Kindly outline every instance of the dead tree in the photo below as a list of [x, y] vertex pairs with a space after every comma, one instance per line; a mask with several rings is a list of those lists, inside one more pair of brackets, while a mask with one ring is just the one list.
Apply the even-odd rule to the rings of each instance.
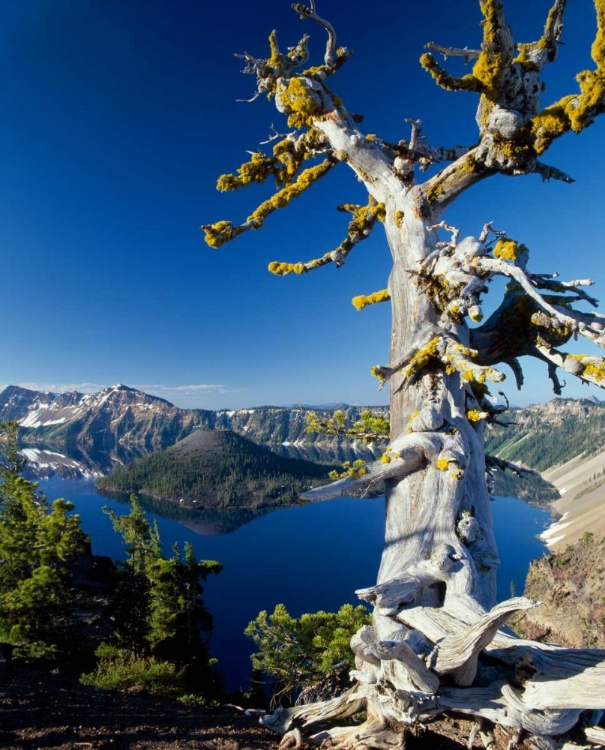
[[[356, 666], [349, 691], [330, 701], [278, 711], [264, 723], [298, 743], [302, 734], [343, 747], [402, 747], [409, 725], [429, 722], [443, 713], [460, 714], [506, 728], [515, 740], [522, 732], [537, 738], [561, 737], [577, 723], [583, 710], [605, 708], [605, 651], [564, 649], [517, 638], [501, 627], [512, 613], [535, 605], [522, 597], [495, 604], [497, 562], [486, 468], [498, 463], [485, 456], [483, 433], [499, 412], [488, 387], [504, 378], [497, 365], [508, 364], [520, 386], [523, 377], [519, 357], [532, 356], [545, 362], [556, 393], [561, 392], [557, 369], [601, 386], [605, 385], [605, 361], [599, 357], [567, 354], [562, 348], [571, 337], [583, 337], [605, 346], [605, 315], [578, 309], [578, 303], [597, 304], [584, 290], [590, 279], [563, 281], [555, 275], [531, 273], [525, 245], [485, 224], [476, 237], [459, 238], [459, 231], [442, 220], [443, 211], [467, 189], [493, 175], [538, 175], [571, 183], [572, 178], [541, 160], [553, 141], [569, 131], [580, 132], [605, 110], [605, 0], [595, 0], [598, 30], [591, 50], [595, 68], [578, 73], [579, 90], [544, 108], [541, 103], [543, 68], [555, 60], [561, 38], [566, 0], [555, 0], [539, 40], [523, 44], [514, 39], [500, 0], [480, 0], [483, 36], [479, 49], [450, 49], [431, 43], [420, 62], [441, 88], [476, 94], [478, 138], [473, 146], [449, 148], [429, 146], [420, 136], [420, 122], [410, 120], [410, 139], [392, 143], [361, 132], [358, 119], [332, 91], [330, 79], [351, 56], [346, 47], [338, 47], [333, 26], [317, 14], [314, 0], [308, 5], [294, 4], [297, 13], [326, 30], [327, 41], [323, 63], [309, 67], [306, 34], [296, 46], [281, 52], [275, 32], [269, 36], [270, 56], [263, 60], [244, 53], [245, 72], [256, 76], [255, 99], [265, 94], [287, 119], [288, 133], [269, 136], [270, 154], [259, 150], [234, 173], [219, 177], [218, 190], [231, 190], [275, 178], [278, 190], [241, 224], [225, 221], [203, 226], [207, 243], [214, 249], [248, 231], [260, 229], [266, 219], [339, 165], [347, 165], [368, 191], [368, 204], [339, 206], [351, 216], [344, 242], [324, 256], [302, 262], [273, 262], [268, 269], [277, 275], [304, 274], [331, 263], [342, 266], [356, 246], [382, 223], [393, 261], [387, 289], [353, 300], [357, 307], [390, 300], [393, 311], [390, 363], [372, 368], [381, 386], [390, 382], [390, 445], [378, 462], [350, 468], [342, 479], [304, 495], [309, 501], [324, 501], [385, 480], [387, 513], [385, 546], [376, 586], [357, 593], [373, 606], [373, 623], [352, 638]], [[498, 275], [510, 280], [500, 307], [482, 323], [481, 299], [488, 281]], [[451, 75], [437, 57], [461, 56], [473, 66], [462, 78]], [[362, 726], [343, 726], [343, 720], [365, 710], [367, 719]], [[425, 169], [438, 163], [441, 168], [427, 180], [418, 179]]]

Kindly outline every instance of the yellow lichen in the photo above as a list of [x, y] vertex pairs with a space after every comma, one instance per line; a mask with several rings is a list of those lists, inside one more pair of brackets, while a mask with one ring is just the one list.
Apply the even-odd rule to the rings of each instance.
[[441, 471], [447, 471], [449, 467], [449, 462], [447, 459], [443, 458], [439, 458], [436, 463], [436, 468]]
[[288, 116], [288, 127], [301, 128], [313, 125], [313, 119], [319, 117], [324, 113], [320, 98], [310, 86], [309, 82], [298, 76], [294, 76], [285, 82], [278, 84], [277, 94], [281, 105]]
[[294, 264], [274, 261], [269, 264], [268, 269], [270, 272], [276, 275], [281, 276], [287, 275], [291, 273], [302, 274], [309, 270], [304, 263], [299, 262]]
[[404, 212], [401, 210], [396, 210], [394, 218], [395, 224], [397, 228], [401, 228], [402, 223], [404, 218]]
[[439, 87], [452, 91], [457, 90], [478, 91], [480, 84], [474, 74], [468, 74], [459, 79], [445, 71], [433, 56], [429, 53], [425, 53], [420, 58], [420, 64], [433, 78]]
[[571, 130], [578, 133], [593, 122], [594, 117], [605, 112], [605, 0], [595, 0], [597, 19], [597, 33], [591, 49], [591, 54], [597, 69], [581, 71], [576, 78], [580, 87], [580, 93], [564, 97], [556, 103], [546, 108], [532, 119], [531, 125], [534, 138], [534, 147], [538, 155], [546, 150], [554, 139]]
[[334, 162], [330, 159], [326, 159], [318, 165], [309, 168], [303, 171], [298, 177], [296, 181], [276, 193], [269, 199], [263, 203], [248, 217], [248, 221], [256, 229], [260, 227], [266, 217], [274, 211], [287, 206], [291, 200], [298, 197], [307, 189], [323, 176], [334, 166]]
[[466, 417], [470, 422], [477, 423], [487, 418], [489, 415], [487, 412], [476, 409], [472, 409], [466, 412]]
[[585, 378], [598, 385], [605, 386], [605, 359], [587, 355], [566, 355], [570, 358], [578, 361], [584, 366], [580, 377]]
[[428, 342], [426, 346], [416, 351], [410, 362], [404, 370], [404, 375], [406, 380], [419, 372], [430, 364], [435, 360], [439, 361], [438, 350], [440, 342], [440, 338], [436, 336]]
[[386, 376], [380, 366], [373, 366], [370, 371], [372, 375], [378, 379], [382, 386], [386, 381]]
[[353, 306], [358, 310], [363, 310], [366, 306], [382, 302], [389, 301], [391, 298], [387, 289], [368, 295], [360, 295], [353, 298], [352, 301]]
[[420, 410], [415, 410], [409, 419], [406, 431], [408, 434], [412, 433], [412, 424], [416, 417], [420, 414]]
[[275, 172], [276, 159], [259, 152], [252, 155], [251, 160], [241, 165], [237, 171], [237, 175], [233, 174], [224, 174], [219, 177], [217, 183], [217, 189], [222, 192], [234, 190], [248, 185], [252, 183], [263, 183], [269, 176]]
[[503, 237], [497, 241], [493, 251], [494, 257], [514, 263], [518, 263], [521, 261], [526, 264], [529, 255], [529, 251], [526, 245], [520, 244], [513, 240], [505, 237]]
[[386, 219], [386, 211], [384, 203], [378, 203], [373, 207], [377, 220], [383, 223]]
[[214, 224], [202, 226], [205, 242], [211, 247], [216, 249], [235, 237], [243, 231], [239, 227], [235, 227], [231, 221], [220, 221]]
[[391, 460], [390, 456], [386, 453], [384, 454], [382, 454], [379, 460], [383, 463], [385, 464], [389, 464], [391, 461]]

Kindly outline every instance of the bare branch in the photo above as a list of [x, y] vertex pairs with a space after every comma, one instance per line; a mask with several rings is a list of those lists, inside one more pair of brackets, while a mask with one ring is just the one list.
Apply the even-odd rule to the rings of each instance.
[[531, 470], [526, 469], [496, 456], [489, 455], [485, 455], [486, 466], [493, 467], [504, 471], [508, 470], [520, 477], [527, 476], [536, 473]]
[[548, 375], [550, 379], [553, 384], [553, 392], [557, 395], [561, 395], [563, 386], [559, 380], [557, 372], [557, 367], [554, 363], [550, 362], [548, 364]]
[[602, 322], [599, 317], [593, 313], [587, 314], [565, 307], [552, 304], [538, 292], [535, 285], [532, 281], [532, 277], [521, 268], [498, 258], [480, 258], [477, 262], [478, 269], [487, 273], [507, 276], [515, 280], [534, 301], [551, 316], [565, 325], [571, 327], [572, 332], [581, 334], [600, 346], [605, 347], [605, 317]]
[[520, 362], [517, 358], [514, 357], [503, 361], [511, 368], [511, 369], [515, 378], [517, 389], [521, 391], [524, 381], [524, 377]]
[[535, 172], [539, 174], [544, 182], [553, 179], [559, 180], [569, 184], [574, 183], [575, 179], [571, 177], [561, 170], [555, 167], [547, 165], [536, 160]]
[[328, 37], [324, 58], [325, 65], [330, 69], [334, 69], [337, 67], [336, 44], [336, 34], [332, 25], [328, 22], [317, 15], [315, 11], [315, 4], [313, 1], [309, 8], [299, 3], [292, 4], [293, 9], [300, 14], [303, 19], [307, 18], [314, 21], [326, 30]]
[[474, 50], [467, 47], [463, 48], [457, 48], [441, 46], [433, 42], [430, 42], [424, 45], [425, 49], [442, 55], [446, 61], [448, 57], [463, 57], [466, 64], [471, 60], [479, 57], [482, 51], [478, 50]]

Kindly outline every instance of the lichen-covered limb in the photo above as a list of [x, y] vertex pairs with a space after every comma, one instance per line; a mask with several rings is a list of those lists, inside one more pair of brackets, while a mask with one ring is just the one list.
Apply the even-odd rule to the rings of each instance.
[[483, 93], [485, 89], [481, 81], [472, 74], [468, 74], [462, 77], [456, 77], [447, 72], [437, 61], [431, 53], [426, 53], [421, 56], [420, 61], [422, 66], [434, 79], [438, 86], [444, 89], [452, 91], [467, 91]]
[[419, 212], [429, 218], [434, 219], [464, 191], [481, 180], [495, 173], [494, 169], [485, 166], [479, 158], [479, 147], [473, 147], [430, 179], [414, 188], [413, 194], [418, 206]]
[[217, 248], [247, 231], [251, 229], [259, 229], [270, 214], [279, 209], [287, 206], [293, 199], [298, 197], [312, 185], [327, 174], [338, 162], [335, 158], [329, 157], [321, 163], [305, 170], [300, 174], [294, 183], [285, 187], [259, 206], [243, 224], [236, 225], [228, 221], [222, 221], [212, 224], [201, 226], [205, 234], [205, 241], [210, 247]]
[[378, 304], [378, 303], [390, 301], [391, 297], [388, 288], [368, 295], [358, 295], [352, 299], [352, 304], [357, 310], [361, 310], [370, 305]]
[[547, 107], [533, 117], [531, 121], [531, 127], [535, 150], [539, 154], [546, 150], [555, 139], [570, 131], [578, 133], [591, 124], [597, 116], [605, 112], [605, 0], [595, 0], [597, 23], [597, 32], [591, 51], [595, 69], [581, 71], [576, 78], [579, 83], [580, 93], [567, 95], [554, 104]]
[[436, 458], [443, 446], [443, 440], [441, 436], [426, 434], [414, 434], [405, 436], [392, 443], [391, 452], [398, 455], [387, 463], [378, 460], [366, 465], [364, 474], [356, 477], [348, 476], [327, 485], [309, 490], [299, 496], [300, 500], [308, 502], [322, 502], [347, 495], [354, 491], [364, 490], [375, 484], [387, 479], [400, 478], [419, 470], [430, 461]]
[[349, 254], [358, 243], [368, 238], [377, 223], [384, 214], [384, 206], [378, 203], [371, 197], [369, 203], [365, 206], [339, 206], [339, 210], [348, 210], [353, 214], [353, 218], [348, 227], [347, 236], [336, 249], [325, 254], [321, 257], [305, 262], [290, 263], [273, 261], [269, 265], [268, 270], [272, 273], [281, 276], [292, 273], [301, 274], [308, 272], [332, 263], [338, 268], [344, 265]]
[[573, 355], [565, 353], [551, 347], [536, 345], [534, 355], [556, 367], [559, 367], [565, 371], [587, 382], [590, 382], [600, 387], [605, 388], [605, 358], [586, 355]]
[[407, 388], [431, 367], [450, 373], [455, 371], [459, 372], [463, 383], [474, 383], [499, 382], [505, 379], [504, 374], [490, 367], [481, 365], [473, 361], [478, 352], [465, 346], [450, 336], [437, 333], [424, 343], [416, 345], [413, 349], [406, 353], [402, 359], [393, 365], [385, 366], [379, 366], [372, 368], [372, 373], [381, 380], [381, 386], [397, 372], [403, 371], [403, 379], [397, 391]]

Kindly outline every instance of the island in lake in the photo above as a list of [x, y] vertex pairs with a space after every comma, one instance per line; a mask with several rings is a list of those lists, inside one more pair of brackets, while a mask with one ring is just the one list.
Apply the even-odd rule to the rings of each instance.
[[168, 449], [155, 452], [133, 463], [118, 468], [97, 482], [98, 489], [104, 492], [120, 494], [138, 493], [155, 499], [175, 502], [184, 507], [213, 509], [232, 508], [257, 508], [291, 504], [304, 490], [327, 481], [330, 467], [302, 460], [283, 457], [229, 430], [197, 430]]

